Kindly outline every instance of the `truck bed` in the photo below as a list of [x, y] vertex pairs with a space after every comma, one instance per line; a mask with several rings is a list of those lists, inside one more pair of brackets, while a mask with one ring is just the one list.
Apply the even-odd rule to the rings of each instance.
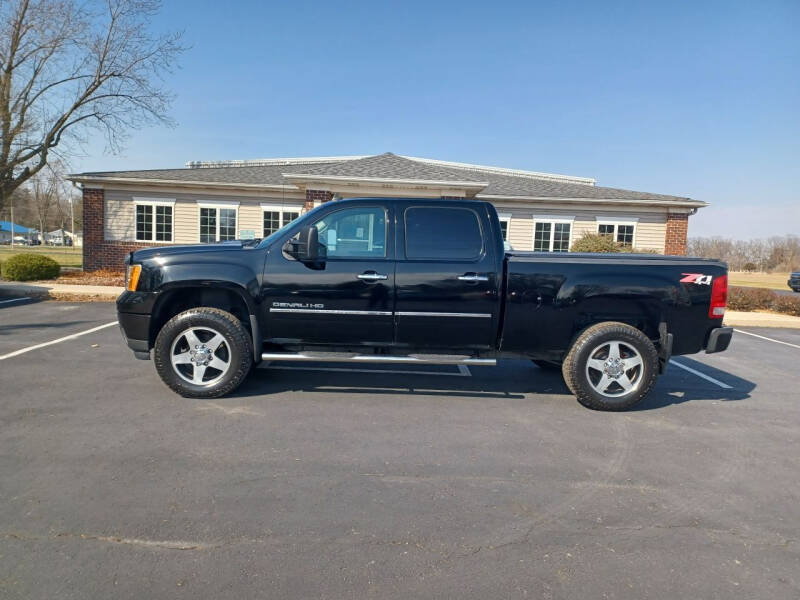
[[635, 254], [548, 253], [511, 251], [506, 254], [504, 280], [506, 302], [500, 346], [501, 351], [515, 353], [527, 348], [538, 348], [542, 354], [559, 361], [569, 340], [589, 323], [604, 321], [619, 321], [633, 325], [643, 330], [654, 340], [658, 340], [664, 328], [675, 337], [674, 354], [687, 354], [699, 352], [704, 348], [711, 330], [720, 325], [720, 320], [709, 318], [708, 311], [712, 285], [681, 281], [692, 275], [717, 277], [726, 274], [727, 266], [720, 261], [687, 257]]

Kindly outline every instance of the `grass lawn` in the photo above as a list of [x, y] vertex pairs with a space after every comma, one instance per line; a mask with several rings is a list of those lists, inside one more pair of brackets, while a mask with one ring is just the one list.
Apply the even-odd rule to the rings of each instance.
[[742, 272], [729, 272], [729, 285], [785, 290], [789, 289], [787, 282], [789, 278], [789, 273], [766, 273], [756, 272], [752, 273]]
[[0, 261], [4, 261], [14, 255], [24, 253], [33, 253], [45, 255], [55, 260], [63, 266], [74, 267], [82, 267], [82, 248], [64, 247], [36, 246], [8, 246], [4, 245], [0, 247]]

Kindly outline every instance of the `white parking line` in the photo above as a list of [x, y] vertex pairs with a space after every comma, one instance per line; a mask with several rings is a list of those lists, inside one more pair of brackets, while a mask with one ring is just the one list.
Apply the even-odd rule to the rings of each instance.
[[0, 304], [2, 304], [14, 302], [18, 302], [32, 299], [29, 297], [18, 297], [20, 298], [16, 298], [5, 300], [0, 301]]
[[44, 347], [71, 340], [118, 324], [117, 320], [90, 329], [50, 341], [25, 348], [0, 356], [0, 360], [4, 360], [10, 358]]
[[750, 332], [738, 329], [734, 329], [735, 332], [740, 333], [751, 336], [777, 343], [800, 349], [800, 345], [794, 344], [771, 338]]
[[458, 365], [459, 368], [457, 373], [449, 372], [445, 372], [410, 370], [367, 369], [344, 367], [323, 367], [301, 366], [276, 366], [266, 363], [258, 368], [278, 370], [296, 370], [311, 371], [334, 372], [364, 373], [413, 375], [451, 376], [458, 377], [471, 377], [471, 372], [466, 365]]
[[732, 386], [729, 385], [722, 382], [703, 373], [676, 361], [674, 359], [670, 359], [670, 364], [673, 364], [684, 370], [715, 384], [720, 387], [724, 389], [732, 389]]

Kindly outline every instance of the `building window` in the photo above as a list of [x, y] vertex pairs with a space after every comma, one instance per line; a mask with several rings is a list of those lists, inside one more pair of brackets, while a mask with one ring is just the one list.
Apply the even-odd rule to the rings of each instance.
[[155, 206], [155, 237], [156, 241], [172, 241], [172, 212], [173, 208], [170, 206]]
[[498, 215], [500, 222], [500, 227], [502, 238], [504, 242], [508, 242], [508, 234], [511, 215], [506, 213], [499, 213]]
[[633, 248], [635, 229], [635, 222], [598, 222], [598, 234], [609, 237], [621, 245]]
[[263, 237], [267, 237], [276, 231], [287, 225], [300, 216], [299, 210], [284, 210], [279, 207], [271, 207], [262, 205], [263, 213]]
[[213, 206], [201, 206], [199, 226], [201, 243], [210, 243], [236, 239], [237, 213], [237, 208], [233, 207]]
[[568, 252], [570, 248], [571, 235], [572, 231], [572, 219], [549, 219], [545, 217], [542, 218], [536, 217], [534, 227], [534, 251], [545, 252]]
[[135, 222], [136, 228], [135, 237], [136, 241], [153, 242], [173, 242], [173, 209], [174, 201], [164, 200], [152, 200], [148, 201], [134, 198], [135, 206]]
[[136, 241], [152, 241], [153, 221], [153, 206], [140, 204], [141, 205], [136, 205]]

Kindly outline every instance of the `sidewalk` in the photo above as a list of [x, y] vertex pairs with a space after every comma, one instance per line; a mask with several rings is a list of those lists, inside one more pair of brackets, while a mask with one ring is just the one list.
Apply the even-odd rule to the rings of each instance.
[[124, 287], [108, 286], [39, 283], [35, 282], [29, 283], [12, 282], [0, 281], [0, 295], [12, 297], [40, 297], [44, 296], [56, 299], [83, 301], [100, 300], [107, 301], [114, 300], [124, 291]]

